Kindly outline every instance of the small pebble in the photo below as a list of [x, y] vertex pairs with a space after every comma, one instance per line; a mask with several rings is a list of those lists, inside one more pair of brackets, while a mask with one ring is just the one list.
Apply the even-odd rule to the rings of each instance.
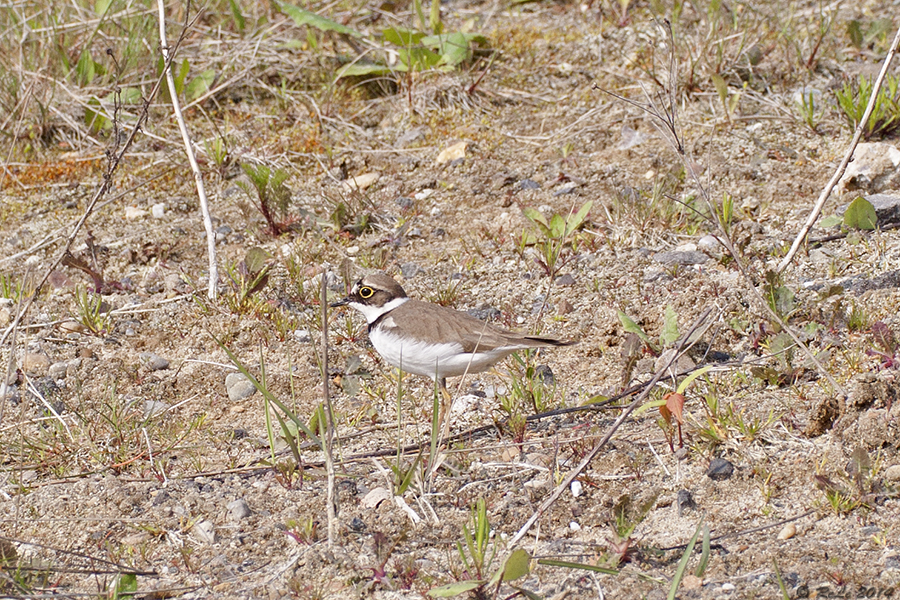
[[239, 521], [251, 515], [251, 511], [246, 501], [242, 498], [230, 502], [227, 506], [230, 516], [233, 521]]
[[68, 364], [65, 362], [57, 362], [50, 365], [48, 369], [48, 375], [55, 379], [62, 379], [66, 377], [67, 373]]
[[152, 352], [145, 352], [140, 354], [140, 361], [148, 367], [151, 371], [166, 370], [169, 366], [169, 361], [166, 359]]
[[571, 521], [569, 524], [569, 529], [573, 531], [579, 531], [581, 528], [580, 524], [575, 521]]
[[230, 373], [226, 376], [225, 385], [229, 398], [232, 402], [241, 400], [250, 397], [257, 391], [255, 386], [241, 373]]
[[215, 542], [215, 528], [213, 523], [208, 520], [203, 520], [198, 522], [192, 527], [191, 531], [198, 540], [204, 543], [211, 544]]
[[573, 480], [570, 487], [573, 497], [577, 498], [581, 496], [583, 492], [583, 486], [579, 480]]
[[683, 513], [689, 510], [693, 510], [697, 508], [697, 506], [691, 494], [688, 490], [683, 489], [678, 491], [676, 499], [678, 515], [679, 517], [683, 516]]
[[893, 465], [885, 469], [884, 476], [887, 481], [900, 481], [900, 465]]
[[792, 523], [789, 523], [781, 529], [777, 537], [778, 540], [787, 540], [795, 536], [797, 532], [796, 526]]
[[524, 179], [519, 181], [516, 187], [521, 190], [527, 190], [540, 189], [541, 185], [538, 183], [530, 179]]
[[144, 417], [148, 418], [160, 415], [166, 412], [170, 406], [164, 402], [153, 400], [147, 400], [144, 404]]
[[573, 305], [565, 298], [562, 298], [557, 305], [557, 315], [564, 315], [572, 313], [574, 309]]
[[349, 524], [350, 529], [356, 532], [361, 532], [365, 531], [367, 527], [365, 523], [362, 519], [358, 517], [354, 517]]
[[22, 368], [24, 372], [41, 375], [45, 374], [48, 370], [50, 366], [50, 360], [44, 353], [31, 352], [27, 352], [23, 355], [22, 362]]
[[555, 282], [557, 286], [570, 286], [575, 284], [576, 282], [575, 278], [571, 274], [567, 273], [557, 278]]
[[707, 472], [707, 476], [715, 481], [721, 481], [729, 479], [733, 475], [734, 467], [729, 461], [721, 458], [716, 458], [711, 461]]
[[151, 214], [153, 218], [159, 219], [164, 217], [165, 213], [165, 203], [156, 203], [151, 208]]

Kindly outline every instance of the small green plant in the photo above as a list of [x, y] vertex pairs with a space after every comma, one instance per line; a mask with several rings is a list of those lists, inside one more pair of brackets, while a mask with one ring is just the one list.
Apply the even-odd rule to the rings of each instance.
[[593, 201], [587, 201], [577, 212], [573, 212], [565, 217], [559, 214], [555, 214], [548, 220], [538, 210], [531, 208], [523, 208], [523, 214], [533, 225], [536, 231], [524, 232], [520, 242], [520, 251], [524, 251], [525, 246], [532, 245], [538, 250], [538, 256], [534, 259], [543, 269], [546, 275], [552, 279], [556, 276], [560, 268], [577, 253], [579, 237], [573, 234], [585, 223], [587, 216], [593, 205]]
[[237, 263], [227, 263], [226, 272], [232, 293], [223, 296], [223, 300], [232, 312], [236, 314], [244, 314], [256, 307], [257, 303], [253, 300], [253, 296], [265, 288], [272, 265], [266, 252], [260, 248], [252, 247], [246, 253], [244, 259]]
[[814, 477], [817, 487], [823, 491], [827, 504], [837, 516], [842, 516], [849, 514], [858, 509], [868, 510], [877, 493], [881, 491], [881, 485], [877, 476], [881, 467], [879, 456], [873, 461], [866, 450], [861, 447], [856, 447], [852, 452], [844, 473], [837, 476], [840, 481], [835, 481], [822, 473], [824, 461], [817, 466], [817, 473]]
[[[887, 75], [875, 98], [873, 110], [863, 127], [863, 133], [866, 139], [887, 136], [900, 128], [900, 98], [898, 94], [900, 90], [900, 77]], [[838, 106], [844, 115], [851, 130], [855, 131], [861, 122], [868, 104], [874, 92], [874, 82], [861, 73], [856, 82], [845, 82], [841, 89], [835, 92]]]
[[499, 550], [497, 543], [491, 543], [491, 531], [484, 499], [480, 497], [472, 508], [471, 520], [473, 527], [472, 532], [467, 528], [463, 529], [465, 545], [458, 541], [456, 545], [458, 554], [463, 566], [462, 580], [457, 582], [430, 589], [428, 593], [431, 597], [451, 597], [468, 593], [477, 598], [487, 597], [489, 592], [496, 596], [502, 583], [516, 580], [529, 574], [531, 556], [523, 549], [515, 550], [499, 563], [494, 570], [496, 560]]
[[[763, 286], [763, 295], [770, 309], [784, 321], [788, 320], [798, 307], [793, 291], [783, 283], [783, 277], [778, 271], [770, 270], [765, 273], [765, 283]], [[772, 321], [772, 326], [778, 331], [780, 331], [780, 324], [776, 321]]]
[[104, 304], [102, 297], [98, 294], [87, 291], [83, 286], [79, 285], [74, 289], [74, 297], [77, 311], [76, 320], [84, 326], [91, 334], [99, 336], [106, 335], [111, 332], [111, 318], [108, 306]]
[[311, 516], [301, 520], [288, 519], [284, 530], [287, 535], [299, 543], [312, 546], [318, 539], [318, 521]]
[[824, 114], [824, 110], [817, 109], [816, 102], [817, 91], [803, 87], [799, 92], [795, 93], [794, 102], [794, 106], [803, 122], [808, 126], [811, 131], [818, 134], [818, 127]]
[[278, 168], [273, 171], [270, 167], [263, 165], [242, 164], [241, 166], [250, 183], [238, 181], [238, 185], [251, 200], [266, 221], [269, 233], [277, 237], [289, 229], [291, 222], [289, 215], [289, 205], [291, 197], [291, 190], [284, 184], [290, 175], [285, 170]]
[[866, 349], [866, 354], [870, 356], [876, 356], [882, 361], [878, 369], [895, 368], [898, 366], [897, 354], [900, 347], [893, 332], [886, 324], [881, 321], [873, 323], [870, 330], [871, 338], [871, 348]]

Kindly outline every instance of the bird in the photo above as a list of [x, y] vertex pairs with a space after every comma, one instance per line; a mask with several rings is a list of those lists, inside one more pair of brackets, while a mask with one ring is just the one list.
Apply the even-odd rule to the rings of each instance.
[[519, 334], [493, 326], [466, 313], [436, 304], [411, 298], [397, 281], [384, 272], [375, 272], [365, 276], [354, 284], [348, 296], [331, 304], [332, 307], [349, 306], [362, 314], [367, 319], [369, 340], [383, 359], [403, 372], [432, 378], [440, 387], [445, 398], [449, 398], [445, 378], [483, 372], [516, 351], [532, 348], [568, 346], [578, 342]]

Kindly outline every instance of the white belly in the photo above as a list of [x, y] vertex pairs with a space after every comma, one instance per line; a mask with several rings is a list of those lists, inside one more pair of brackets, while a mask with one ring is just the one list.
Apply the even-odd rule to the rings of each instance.
[[386, 361], [405, 372], [439, 379], [460, 376], [466, 373], [478, 373], [487, 370], [496, 363], [516, 350], [515, 347], [498, 348], [489, 352], [472, 354], [463, 352], [462, 344], [454, 343], [428, 344], [415, 341], [404, 341], [398, 336], [377, 328], [370, 333], [370, 340], [377, 351]]

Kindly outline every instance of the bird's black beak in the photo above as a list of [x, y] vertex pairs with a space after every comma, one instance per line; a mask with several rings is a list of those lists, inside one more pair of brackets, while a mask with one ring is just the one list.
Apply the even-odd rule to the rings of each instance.
[[329, 305], [332, 308], [344, 306], [349, 304], [350, 300], [349, 296], [342, 299], [334, 302]]

